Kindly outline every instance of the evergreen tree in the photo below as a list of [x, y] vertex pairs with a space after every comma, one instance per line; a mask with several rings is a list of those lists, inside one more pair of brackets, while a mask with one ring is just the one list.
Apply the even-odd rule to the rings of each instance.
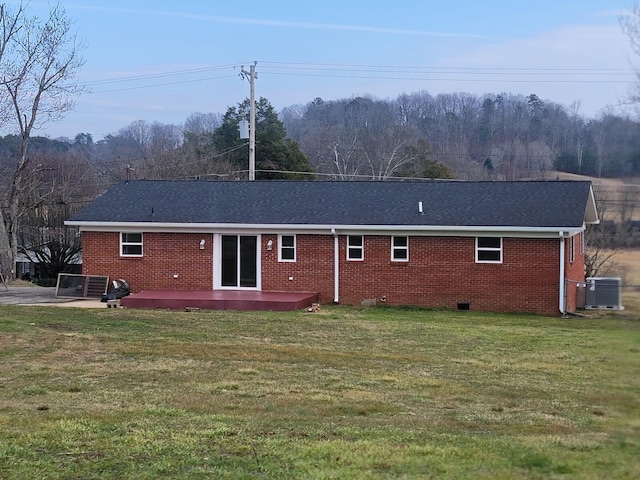
[[[256, 104], [256, 179], [313, 179], [314, 175], [304, 174], [314, 172], [308, 159], [300, 149], [299, 144], [287, 137], [284, 125], [279, 119], [275, 110], [268, 100], [262, 97]], [[236, 168], [244, 170], [248, 167], [248, 147], [242, 147], [247, 141], [239, 138], [239, 121], [248, 118], [250, 105], [249, 100], [245, 100], [236, 107], [229, 107], [223, 118], [222, 125], [216, 129], [213, 135], [214, 141], [217, 151], [225, 154], [229, 160]]]

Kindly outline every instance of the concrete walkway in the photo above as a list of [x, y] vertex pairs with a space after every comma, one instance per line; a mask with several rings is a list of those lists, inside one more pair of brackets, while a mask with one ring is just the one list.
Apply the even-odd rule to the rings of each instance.
[[7, 290], [4, 285], [0, 284], [0, 304], [25, 305], [41, 305], [62, 306], [88, 308], [106, 308], [106, 304], [94, 299], [80, 299], [56, 297], [55, 294], [56, 289], [36, 286], [12, 286], [10, 283]]

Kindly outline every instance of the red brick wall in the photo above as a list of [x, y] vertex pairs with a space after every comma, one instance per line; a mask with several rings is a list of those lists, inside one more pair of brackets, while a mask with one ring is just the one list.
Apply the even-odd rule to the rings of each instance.
[[[120, 245], [118, 232], [82, 232], [83, 258], [83, 274], [107, 275], [112, 279], [122, 278], [128, 281], [133, 292], [149, 289], [211, 289], [213, 284], [212, 276], [213, 272], [212, 235], [191, 234], [143, 233], [144, 257], [120, 257], [119, 252]], [[205, 238], [205, 249], [200, 251], [199, 244]], [[178, 274], [178, 278], [172, 277]]]
[[[553, 315], [559, 314], [559, 239], [531, 239], [503, 238], [503, 264], [475, 263], [475, 237], [409, 237], [409, 262], [391, 262], [391, 236], [365, 236], [364, 261], [346, 261], [346, 236], [339, 236], [340, 271], [339, 303], [359, 305], [362, 300], [375, 299], [379, 303], [384, 296], [388, 305], [414, 305], [455, 309], [461, 304], [469, 304], [470, 310], [530, 312]], [[213, 285], [213, 235], [144, 233], [144, 256], [140, 258], [127, 258], [119, 256], [119, 232], [83, 232], [83, 273], [127, 279], [134, 292], [146, 289], [176, 288], [187, 289], [210, 289]], [[263, 291], [309, 291], [319, 293], [321, 303], [331, 303], [334, 295], [334, 238], [330, 235], [296, 235], [296, 262], [278, 262], [278, 236], [263, 234], [261, 243], [262, 287]], [[576, 239], [575, 260], [566, 267], [567, 278], [578, 280], [583, 279], [584, 260]], [[568, 288], [567, 305], [575, 307], [575, 288]], [[198, 248], [203, 237], [207, 241], [204, 251]], [[272, 250], [267, 249], [268, 240], [272, 241]], [[566, 259], [568, 263], [568, 241]]]
[[[323, 303], [333, 302], [334, 268], [334, 236], [322, 235], [296, 235], [296, 262], [278, 262], [278, 235], [262, 235], [262, 289], [266, 291], [294, 291], [319, 293], [319, 301]], [[267, 250], [267, 243], [272, 240], [272, 251]]]
[[[559, 313], [559, 239], [527, 239], [507, 238], [503, 239], [503, 264], [475, 263], [475, 237], [409, 237], [409, 262], [391, 262], [391, 236], [365, 236], [365, 248], [364, 261], [346, 261], [346, 236], [339, 236], [340, 259], [340, 303], [357, 305], [366, 299], [376, 299], [379, 303], [384, 296], [388, 305], [415, 305], [456, 309], [459, 303], [468, 303], [472, 310], [531, 312], [554, 315]], [[333, 236], [297, 236], [297, 249], [298, 261], [294, 263], [277, 263], [277, 236], [265, 236], [262, 243], [273, 240], [273, 251], [262, 257], [264, 290], [283, 291], [319, 291], [321, 303], [333, 301]]]
[[[392, 305], [417, 304], [435, 307], [457, 308], [458, 303], [469, 303], [471, 309], [486, 310], [526, 310], [532, 307], [528, 303], [536, 301], [535, 295], [531, 295], [524, 284], [522, 258], [511, 254], [512, 248], [509, 240], [503, 240], [504, 264], [475, 263], [475, 239], [467, 237], [444, 238], [440, 237], [410, 237], [409, 242], [409, 262], [390, 262], [390, 238], [377, 237], [366, 237], [365, 260], [362, 264], [347, 262], [344, 269], [348, 274], [343, 297], [353, 299], [358, 296], [357, 279], [362, 276], [367, 276], [365, 295], [372, 298], [386, 297], [387, 303]], [[517, 298], [517, 304], [503, 301], [507, 296]], [[528, 281], [536, 281], [530, 276]]]
[[[580, 251], [581, 236], [579, 234], [565, 240], [565, 275], [567, 288], [566, 292], [566, 312], [576, 312], [577, 292], [578, 284], [585, 281], [585, 265], [584, 252]], [[574, 241], [574, 260], [571, 262], [570, 253], [570, 243]]]

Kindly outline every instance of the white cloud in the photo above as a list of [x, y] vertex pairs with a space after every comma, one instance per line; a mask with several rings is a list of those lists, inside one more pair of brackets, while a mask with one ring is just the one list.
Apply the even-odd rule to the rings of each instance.
[[481, 66], [486, 67], [494, 66], [513, 67], [548, 68], [629, 68], [625, 55], [629, 51], [627, 40], [618, 26], [577, 26], [544, 32], [528, 38], [512, 39], [493, 44], [481, 43], [475, 48], [449, 59], [447, 65]]
[[69, 8], [132, 15], [157, 16], [179, 18], [224, 24], [247, 25], [261, 26], [278, 28], [309, 29], [331, 31], [345, 31], [362, 32], [395, 35], [441, 37], [464, 38], [483, 38], [479, 35], [455, 32], [441, 32], [380, 27], [373, 25], [356, 25], [321, 23], [288, 21], [284, 20], [275, 20], [255, 18], [221, 16], [197, 14], [183, 12], [160, 10], [148, 10], [75, 5], [69, 5]]
[[483, 69], [476, 74], [466, 73], [448, 81], [448, 91], [492, 92], [536, 93], [540, 96], [567, 105], [575, 101], [581, 101], [586, 114], [593, 115], [606, 106], [618, 104], [636, 79], [627, 39], [617, 25], [588, 26], [573, 26], [545, 32], [526, 38], [512, 39], [496, 43], [477, 43], [469, 48], [440, 62], [441, 66]]

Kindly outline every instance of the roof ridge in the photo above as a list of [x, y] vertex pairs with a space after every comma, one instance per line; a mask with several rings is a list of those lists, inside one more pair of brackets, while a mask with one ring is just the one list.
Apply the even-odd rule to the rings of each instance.
[[421, 178], [402, 180], [300, 180], [277, 179], [266, 180], [213, 180], [189, 178], [190, 179], [132, 179], [119, 181], [119, 184], [147, 182], [145, 183], [205, 183], [209, 184], [213, 183], [234, 184], [272, 184], [276, 183], [299, 184], [392, 184], [430, 184], [434, 183], [461, 184], [508, 184], [539, 183], [548, 184], [571, 183], [575, 184], [580, 183], [592, 183], [592, 180], [573, 180], [569, 179], [555, 180], [533, 180], [529, 179], [517, 180], [471, 180], [449, 179], [437, 179]]

